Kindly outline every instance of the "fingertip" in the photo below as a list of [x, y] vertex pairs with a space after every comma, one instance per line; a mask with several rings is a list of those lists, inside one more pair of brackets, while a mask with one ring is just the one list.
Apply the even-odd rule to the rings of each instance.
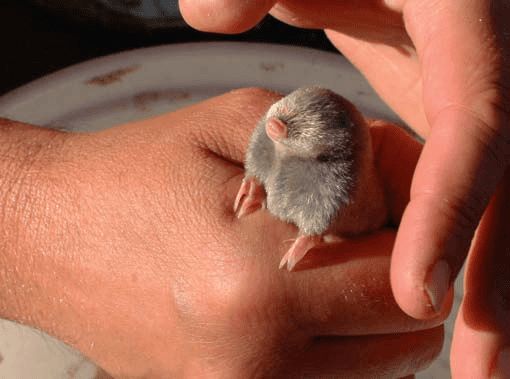
[[402, 219], [402, 225], [398, 233], [392, 255], [390, 271], [391, 285], [396, 301], [403, 311], [412, 317], [420, 319], [428, 319], [450, 311], [453, 294], [452, 283], [457, 273], [452, 268], [449, 262], [441, 258], [440, 253], [441, 249], [436, 246], [431, 246], [425, 236], [430, 235], [427, 224], [423, 224], [424, 217], [421, 204], [411, 203], [406, 210]]
[[194, 28], [201, 31], [208, 32], [231, 34], [240, 33], [250, 29], [262, 20], [277, 0], [248, 1], [232, 0], [180, 0], [179, 5], [180, 11], [182, 16], [187, 23]]
[[430, 305], [427, 293], [423, 286], [418, 285], [419, 281], [413, 273], [414, 272], [404, 267], [399, 262], [395, 263], [393, 257], [390, 272], [390, 280], [393, 294], [398, 305], [405, 313], [414, 318], [419, 319], [425, 319], [430, 318], [436, 315], [435, 311]]
[[[373, 143], [375, 162], [384, 184], [392, 221], [397, 225], [402, 223], [394, 246], [390, 271], [391, 283], [395, 299], [404, 312], [415, 318], [422, 319], [429, 319], [444, 313], [448, 306], [448, 292], [450, 281], [450, 275], [442, 265], [434, 272], [433, 268], [429, 267], [431, 254], [423, 254], [419, 252], [428, 245], [415, 237], [427, 232], [422, 221], [423, 217], [419, 202], [410, 203], [410, 189], [414, 171], [422, 150], [422, 145], [405, 131], [393, 124], [378, 120], [368, 120], [370, 127]], [[428, 277], [432, 277], [432, 282], [439, 285], [426, 287]], [[412, 225], [412, 229], [408, 230], [407, 225]]]
[[447, 280], [447, 284], [443, 287], [445, 291], [439, 302], [434, 299], [435, 294], [431, 294], [430, 289], [427, 289], [425, 285], [416, 285], [421, 282], [417, 277], [409, 272], [404, 272], [394, 269], [396, 265], [392, 264], [390, 270], [390, 278], [393, 294], [398, 305], [405, 313], [414, 318], [422, 320], [438, 318], [443, 320], [447, 318], [453, 306], [454, 294], [453, 286]]

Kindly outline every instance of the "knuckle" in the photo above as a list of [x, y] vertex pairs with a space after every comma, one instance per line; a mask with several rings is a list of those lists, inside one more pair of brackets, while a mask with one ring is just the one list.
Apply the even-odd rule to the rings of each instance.
[[497, 108], [495, 103], [491, 103], [492, 113], [486, 113], [475, 112], [471, 108], [461, 105], [453, 104], [442, 110], [441, 113], [464, 114], [464, 132], [468, 137], [475, 155], [471, 157], [459, 157], [463, 159], [471, 159], [470, 164], [472, 171], [468, 172], [465, 177], [469, 181], [465, 183], [458, 183], [456, 187], [449, 186], [449, 193], [438, 196], [438, 192], [428, 193], [422, 193], [427, 203], [435, 204], [443, 216], [452, 222], [458, 232], [467, 231], [472, 232], [477, 225], [493, 193], [501, 179], [510, 161], [510, 127], [507, 122], [510, 118], [510, 114], [506, 111]]
[[457, 230], [462, 231], [466, 230], [470, 233], [476, 228], [486, 204], [486, 201], [481, 197], [473, 193], [466, 198], [458, 196], [452, 195], [443, 198], [440, 204], [439, 209], [442, 215], [448, 220], [452, 221], [452, 224], [455, 225]]
[[[285, 329], [275, 316], [285, 312], [280, 301], [273, 296], [271, 290], [263, 285], [254, 285], [252, 276], [226, 268], [201, 276], [206, 283], [195, 284], [201, 291], [192, 290], [188, 292], [180, 310], [184, 314], [182, 318], [186, 324], [185, 331], [189, 344], [208, 356], [208, 367], [222, 368], [220, 377], [265, 377], [275, 364], [285, 353], [282, 347], [286, 336]], [[218, 266], [231, 266], [227, 261]]]
[[268, 90], [257, 88], [244, 88], [235, 90], [211, 100], [206, 108], [201, 108], [202, 112], [195, 113], [186, 125], [185, 135], [186, 142], [190, 145], [211, 153], [215, 156], [233, 162], [243, 161], [244, 151], [254, 127], [270, 105], [276, 101], [280, 96]]
[[483, 158], [487, 161], [487, 165], [495, 172], [502, 173], [508, 164], [510, 159], [510, 129], [507, 125], [503, 125], [500, 127], [495, 127], [491, 126], [478, 117], [474, 116], [476, 120], [474, 126], [470, 132], [472, 139], [479, 145]]
[[476, 195], [463, 196], [451, 194], [438, 196], [437, 194], [420, 194], [414, 200], [424, 208], [430, 209], [432, 213], [434, 221], [433, 229], [436, 233], [432, 242], [435, 247], [447, 254], [446, 258], [455, 276], [462, 265], [467, 254], [473, 237], [484, 209], [485, 205]]
[[243, 88], [234, 89], [228, 93], [233, 96], [243, 103], [251, 104], [257, 102], [261, 99], [267, 98], [273, 101], [283, 96], [282, 95], [272, 90], [260, 87], [247, 87]]
[[216, 265], [214, 272], [209, 272], [199, 276], [203, 282], [191, 284], [183, 281], [183, 286], [180, 291], [179, 299], [183, 300], [178, 308], [180, 313], [184, 315], [186, 320], [190, 320], [194, 323], [208, 322], [217, 329], [226, 329], [228, 333], [236, 335], [248, 333], [254, 333], [262, 328], [265, 334], [270, 334], [275, 327], [274, 317], [281, 302], [272, 293], [269, 289], [265, 290], [263, 283], [259, 283], [255, 286], [250, 275], [231, 267], [239, 268], [239, 263], [225, 259], [221, 262], [216, 258], [207, 264]]
[[466, 244], [469, 244], [486, 205], [484, 198], [472, 192], [468, 193], [453, 193], [443, 194], [423, 192], [414, 194], [413, 201], [420, 206], [424, 212], [433, 212], [428, 216], [433, 216], [436, 230], [440, 226], [442, 235], [452, 241], [455, 241], [456, 249], [459, 253], [467, 249]]

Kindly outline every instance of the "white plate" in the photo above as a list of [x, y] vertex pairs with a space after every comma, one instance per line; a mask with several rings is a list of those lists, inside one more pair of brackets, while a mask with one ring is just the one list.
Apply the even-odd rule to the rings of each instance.
[[[351, 100], [365, 114], [374, 117], [398, 120], [394, 113], [381, 101], [358, 71], [340, 55], [311, 49], [278, 45], [247, 43], [195, 43], [164, 46], [130, 51], [93, 60], [63, 70], [33, 82], [0, 98], [0, 116], [35, 124], [63, 128], [74, 131], [92, 131], [170, 111], [236, 88], [254, 86], [269, 88], [286, 93], [302, 85], [316, 84], [331, 88]], [[38, 332], [7, 322], [0, 327], [0, 351], [3, 361], [0, 365], [0, 377], [32, 378], [35, 372], [42, 379], [66, 378], [73, 372], [76, 378], [89, 378], [94, 376], [94, 368], [62, 344]], [[418, 378], [449, 378], [448, 351], [452, 320], [447, 325], [447, 344], [440, 359], [427, 371], [420, 374]]]

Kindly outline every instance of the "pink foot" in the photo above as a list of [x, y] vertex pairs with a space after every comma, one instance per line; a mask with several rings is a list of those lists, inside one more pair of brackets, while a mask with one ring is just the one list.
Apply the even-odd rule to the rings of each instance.
[[286, 264], [288, 271], [292, 271], [295, 266], [306, 254], [309, 250], [317, 245], [322, 242], [322, 236], [299, 236], [294, 242], [282, 259], [279, 266], [281, 270]]
[[237, 217], [240, 218], [253, 212], [263, 207], [264, 202], [266, 194], [264, 188], [256, 179], [252, 177], [248, 178], [245, 177], [242, 182], [241, 186], [237, 194], [234, 205], [234, 212], [237, 213]]

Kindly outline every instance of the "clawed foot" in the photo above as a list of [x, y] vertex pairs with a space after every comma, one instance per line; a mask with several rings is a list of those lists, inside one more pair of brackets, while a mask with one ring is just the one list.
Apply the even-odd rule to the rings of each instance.
[[288, 271], [292, 271], [296, 264], [305, 256], [308, 251], [322, 242], [322, 236], [299, 236], [294, 242], [282, 259], [278, 268], [282, 269], [286, 265]]
[[263, 207], [266, 195], [264, 188], [255, 178], [247, 178], [245, 177], [242, 182], [241, 186], [236, 197], [234, 205], [234, 211], [237, 215], [238, 219], [253, 212]]

